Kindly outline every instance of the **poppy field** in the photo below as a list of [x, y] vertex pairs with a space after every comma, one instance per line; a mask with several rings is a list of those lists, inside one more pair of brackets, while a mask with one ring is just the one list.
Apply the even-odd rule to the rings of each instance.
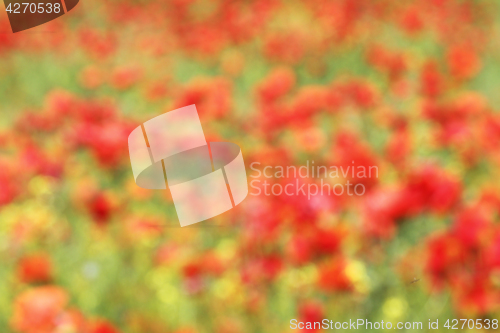
[[[13, 35], [5, 11], [0, 17], [0, 332], [22, 333], [181, 333], [326, 332], [331, 329], [291, 327], [291, 322], [357, 321], [400, 323], [423, 322], [423, 330], [400, 329], [407, 332], [428, 331], [428, 322], [439, 320], [438, 332], [450, 331], [442, 325], [448, 320], [472, 319], [473, 326], [457, 326], [461, 332], [496, 332], [500, 311], [500, 4], [494, 0], [172, 0], [82, 0], [70, 13], [48, 23]], [[240, 145], [250, 186], [247, 198], [230, 211], [211, 219], [181, 229], [169, 191], [141, 189], [134, 181], [127, 143], [130, 132], [152, 117], [195, 103], [207, 141], [227, 141]], [[319, 165], [336, 174], [282, 174], [278, 171]], [[334, 191], [348, 183], [356, 193]], [[326, 186], [333, 187], [334, 193], [320, 191]]]

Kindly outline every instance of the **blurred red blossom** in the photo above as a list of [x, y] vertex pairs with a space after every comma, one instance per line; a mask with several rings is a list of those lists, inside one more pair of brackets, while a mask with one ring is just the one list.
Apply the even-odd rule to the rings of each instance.
[[401, 27], [409, 34], [414, 34], [419, 32], [423, 29], [425, 24], [424, 21], [424, 14], [421, 9], [417, 6], [410, 6], [404, 10], [401, 17], [400, 22]]
[[264, 104], [271, 103], [275, 101], [286, 94], [294, 87], [296, 79], [294, 73], [291, 69], [284, 67], [279, 67], [270, 72], [266, 77], [257, 87], [257, 92], [260, 99]]
[[100, 32], [93, 29], [87, 28], [80, 31], [80, 41], [82, 46], [89, 54], [91, 56], [97, 59], [102, 59], [106, 58], [110, 56], [116, 51], [117, 45], [116, 35], [110, 32]]
[[334, 258], [320, 266], [319, 271], [318, 286], [323, 290], [332, 292], [335, 291], [350, 291], [352, 288], [352, 284], [345, 272], [346, 264], [346, 260], [340, 257], [336, 257], [338, 258]]
[[174, 108], [177, 108], [192, 104], [196, 105], [201, 117], [216, 118], [224, 117], [230, 111], [232, 103], [231, 98], [231, 91], [232, 87], [229, 81], [221, 77], [222, 78], [201, 78], [193, 81], [188, 84], [179, 92], [175, 102], [174, 103]]
[[459, 45], [453, 47], [448, 51], [447, 58], [448, 64], [451, 74], [457, 79], [469, 79], [476, 75], [481, 68], [481, 62], [475, 51], [471, 47]]
[[116, 89], [122, 90], [127, 89], [134, 85], [139, 81], [141, 77], [143, 72], [141, 68], [137, 66], [127, 66], [121, 67], [116, 69], [111, 75], [111, 85]]
[[58, 325], [58, 320], [63, 313], [68, 302], [68, 295], [63, 289], [55, 286], [46, 286], [26, 290], [17, 297], [14, 303], [14, 311], [12, 317], [12, 324], [13, 328], [20, 332], [27, 333], [50, 333], [54, 331]]
[[99, 191], [91, 195], [86, 203], [86, 207], [92, 218], [94, 223], [99, 226], [104, 226], [108, 224], [116, 211], [118, 207], [117, 202], [115, 197], [112, 193]]
[[48, 282], [52, 280], [52, 263], [50, 257], [46, 254], [41, 253], [39, 254], [34, 254], [23, 257], [19, 262], [18, 267], [18, 274], [19, 278], [22, 282], [27, 283]]
[[316, 332], [322, 330], [314, 327], [314, 322], [321, 322], [325, 314], [325, 310], [323, 305], [318, 301], [306, 301], [301, 304], [298, 309], [299, 322], [310, 323], [312, 329], [306, 327], [307, 323], [301, 331], [307, 332], [311, 331], [312, 332]]
[[96, 320], [94, 320], [90, 325], [90, 333], [120, 333], [120, 331], [112, 324], [106, 320], [100, 319]]

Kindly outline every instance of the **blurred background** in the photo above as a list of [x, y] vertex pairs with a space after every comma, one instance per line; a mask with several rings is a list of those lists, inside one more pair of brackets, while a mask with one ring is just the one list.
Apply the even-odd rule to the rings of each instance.
[[[5, 10], [0, 16], [0, 331], [26, 333], [118, 333], [289, 332], [291, 319], [302, 321], [361, 319], [392, 322], [440, 320], [440, 329], [448, 318], [491, 319], [500, 318], [500, 153], [500, 76], [500, 4], [494, 0], [241, 0], [183, 0], [161, 1], [131, 0], [81, 0], [75, 9], [50, 23], [12, 35]], [[248, 166], [255, 161], [262, 166], [301, 166], [309, 161], [328, 166], [378, 166], [378, 178], [337, 180], [364, 184], [367, 192], [361, 196], [315, 196], [310, 201], [303, 197], [252, 195], [234, 209], [209, 221], [181, 229], [169, 193], [138, 188], [133, 180], [126, 141], [134, 127], [162, 113], [195, 103], [208, 141], [230, 141], [240, 145], [249, 175], [254, 173]]]

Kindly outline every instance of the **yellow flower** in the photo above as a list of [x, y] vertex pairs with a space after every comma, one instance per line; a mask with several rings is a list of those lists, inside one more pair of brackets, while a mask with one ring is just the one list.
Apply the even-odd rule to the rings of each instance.
[[368, 276], [366, 270], [364, 263], [356, 260], [352, 260], [346, 265], [345, 272], [347, 276], [351, 281], [358, 292], [363, 293], [367, 293], [370, 289], [369, 287], [370, 281]]
[[382, 309], [385, 316], [389, 319], [395, 320], [401, 318], [406, 312], [407, 308], [407, 304], [405, 300], [401, 298], [395, 297], [391, 297], [384, 302]]

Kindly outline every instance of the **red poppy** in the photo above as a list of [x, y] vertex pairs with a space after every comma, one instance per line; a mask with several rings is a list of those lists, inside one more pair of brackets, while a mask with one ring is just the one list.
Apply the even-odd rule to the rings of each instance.
[[54, 332], [58, 324], [58, 320], [64, 312], [68, 299], [66, 292], [61, 288], [53, 286], [46, 286], [29, 289], [21, 294], [14, 300], [14, 308], [11, 322], [14, 329], [23, 333], [49, 333]]
[[107, 321], [102, 319], [98, 320], [96, 320], [90, 324], [90, 333], [120, 333], [120, 332], [114, 325]]
[[34, 254], [23, 257], [18, 264], [18, 276], [22, 282], [27, 283], [48, 282], [52, 280], [52, 264], [51, 260], [49, 256], [45, 254]]

